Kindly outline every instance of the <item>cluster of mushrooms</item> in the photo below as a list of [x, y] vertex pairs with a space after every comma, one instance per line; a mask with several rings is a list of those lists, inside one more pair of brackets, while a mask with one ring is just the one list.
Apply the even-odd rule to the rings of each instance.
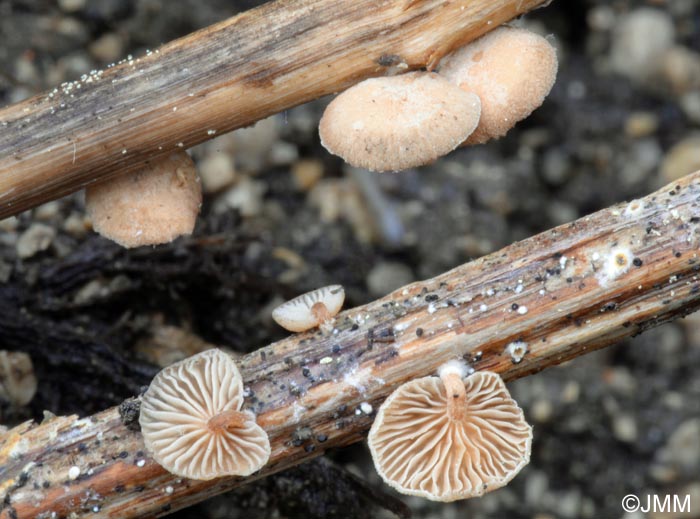
[[413, 72], [400, 75], [368, 79], [346, 90], [329, 104], [320, 122], [319, 131], [322, 144], [332, 153], [338, 155], [351, 165], [375, 171], [397, 171], [426, 164], [462, 145], [480, 144], [502, 136], [518, 122], [540, 106], [554, 84], [558, 66], [555, 50], [547, 39], [524, 29], [502, 26], [443, 58], [437, 72]]
[[[501, 27], [444, 58], [437, 72], [415, 72], [366, 80], [343, 92], [330, 103], [320, 123], [319, 132], [323, 146], [352, 165], [376, 171], [396, 171], [426, 164], [462, 145], [478, 144], [501, 136], [540, 105], [554, 83], [557, 67], [556, 52], [546, 39], [522, 29]], [[436, 376], [414, 379], [397, 388], [380, 407], [367, 439], [376, 469], [386, 483], [403, 493], [440, 501], [451, 501], [473, 497], [506, 485], [529, 461], [533, 432], [499, 376], [490, 372], [470, 373], [463, 361], [453, 360], [442, 366]], [[142, 398], [140, 420], [145, 446], [155, 460], [171, 473], [192, 479], [207, 480], [225, 476], [248, 476], [265, 466], [271, 454], [270, 440], [252, 412], [242, 410], [244, 391], [242, 377], [232, 357], [214, 348], [165, 368], [154, 379]], [[115, 178], [87, 188], [86, 205], [96, 231], [127, 247], [171, 241], [178, 235], [191, 233], [201, 202], [201, 189], [193, 162], [184, 151], [179, 151], [133, 174]], [[329, 334], [344, 301], [344, 288], [335, 284], [300, 296], [273, 310], [273, 320], [294, 333], [317, 327]]]
[[[443, 365], [435, 376], [416, 379], [402, 385], [389, 396], [378, 411], [368, 437], [368, 442], [376, 469], [385, 482], [402, 493], [445, 502], [474, 497], [504, 486], [529, 462], [532, 432], [516, 402], [511, 398], [500, 376], [490, 372], [469, 373], [465, 362], [454, 360]], [[224, 352], [213, 348], [167, 367], [157, 375], [143, 396], [139, 420], [146, 448], [155, 460], [171, 473], [192, 479], [207, 480], [225, 476], [247, 476], [262, 468], [268, 462], [271, 452], [268, 436], [251, 411], [242, 411], [244, 391], [242, 378], [234, 360]], [[344, 300], [344, 289], [337, 284], [305, 294], [276, 308], [273, 318], [288, 330], [301, 331], [324, 326], [331, 328]]]
[[[357, 84], [339, 95], [329, 104], [320, 122], [319, 131], [321, 142], [331, 153], [338, 155], [351, 165], [375, 171], [397, 171], [426, 164], [462, 145], [478, 144], [501, 136], [541, 104], [553, 85], [557, 70], [556, 52], [547, 39], [523, 29], [503, 26], [448, 55], [441, 61], [438, 72], [414, 72], [370, 79]], [[185, 150], [179, 149], [170, 155], [149, 162], [140, 170], [91, 185], [86, 190], [86, 209], [95, 231], [127, 248], [165, 243], [193, 231], [202, 200], [202, 191], [195, 165]]]

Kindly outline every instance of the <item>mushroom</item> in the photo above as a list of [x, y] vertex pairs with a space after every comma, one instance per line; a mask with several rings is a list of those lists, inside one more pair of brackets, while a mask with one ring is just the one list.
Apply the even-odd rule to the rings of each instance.
[[328, 105], [320, 122], [319, 131], [322, 145], [330, 152], [339, 156], [352, 165], [375, 171], [395, 171], [424, 165], [453, 150], [470, 135], [478, 123], [480, 111], [480, 103], [477, 96], [463, 91], [435, 73], [414, 72], [397, 76], [374, 78], [363, 81], [343, 92]]
[[491, 139], [501, 137], [519, 121], [525, 118], [542, 103], [554, 84], [558, 66], [556, 52], [547, 39], [524, 29], [502, 26], [446, 56], [441, 63], [440, 74], [466, 91], [477, 94], [481, 101], [481, 117], [478, 126], [464, 144], [481, 144]]
[[529, 462], [532, 436], [531, 427], [525, 422], [522, 411], [511, 398], [502, 380], [497, 374], [489, 372], [476, 372], [464, 380], [465, 368], [463, 364], [449, 363], [439, 371], [440, 377], [425, 377], [408, 382], [393, 392], [380, 408], [369, 434], [368, 441], [376, 469], [385, 482], [403, 494], [420, 496], [431, 500], [446, 502], [478, 496], [505, 485]]
[[166, 243], [181, 235], [192, 233], [202, 199], [200, 182], [193, 161], [183, 149], [148, 163], [141, 169], [135, 172], [115, 177], [87, 187], [85, 196], [86, 210], [92, 221], [95, 231], [127, 248]]
[[198, 354], [170, 366], [158, 373], [142, 398], [139, 421], [147, 450], [158, 463], [171, 473], [192, 479], [208, 480], [224, 476], [248, 476], [267, 464], [271, 450], [267, 433], [255, 422], [255, 415], [249, 411], [241, 411], [243, 400], [243, 381], [235, 363], [228, 355], [215, 348]]
[[317, 289], [299, 296], [275, 308], [272, 313], [273, 319], [286, 330], [294, 332], [302, 332], [318, 326], [324, 331], [332, 327], [333, 319], [341, 309], [345, 298], [345, 293], [342, 285], [332, 285]]

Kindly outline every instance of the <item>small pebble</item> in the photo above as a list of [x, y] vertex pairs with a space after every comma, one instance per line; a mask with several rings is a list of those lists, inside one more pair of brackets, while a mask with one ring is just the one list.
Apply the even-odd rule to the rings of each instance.
[[664, 181], [669, 182], [675, 181], [688, 174], [700, 169], [700, 135], [697, 134], [686, 137], [674, 145], [666, 154], [661, 164], [661, 172]]
[[670, 15], [664, 10], [644, 7], [636, 9], [622, 16], [613, 30], [611, 53], [611, 65], [616, 72], [638, 82], [646, 82], [652, 79], [665, 52], [672, 47], [675, 37], [674, 25]]
[[627, 443], [634, 443], [637, 438], [637, 425], [634, 416], [624, 413], [618, 413], [613, 420], [613, 432], [616, 438], [621, 441]]
[[415, 280], [412, 270], [407, 266], [401, 263], [395, 262], [381, 262], [374, 266], [367, 276], [367, 285], [371, 294], [377, 297], [385, 295], [401, 287], [410, 283]]
[[36, 254], [49, 248], [56, 234], [53, 228], [41, 223], [33, 223], [20, 237], [16, 245], [17, 256], [22, 259], [30, 258]]
[[322, 162], [317, 159], [306, 159], [295, 163], [292, 168], [292, 174], [296, 187], [302, 191], [307, 191], [317, 184], [322, 177], [324, 172]]
[[229, 154], [223, 153], [217, 153], [209, 155], [198, 163], [198, 170], [202, 183], [203, 192], [209, 194], [219, 192], [233, 185], [236, 180], [236, 173], [233, 159]]

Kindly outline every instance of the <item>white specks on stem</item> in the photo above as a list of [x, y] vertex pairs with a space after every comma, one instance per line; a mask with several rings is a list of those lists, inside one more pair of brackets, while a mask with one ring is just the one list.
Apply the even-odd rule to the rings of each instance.
[[516, 364], [520, 363], [528, 352], [529, 348], [527, 343], [523, 341], [515, 341], [508, 344], [506, 351], [510, 356], [513, 363]]
[[601, 258], [598, 253], [594, 253], [591, 258], [595, 263], [599, 258], [602, 262], [601, 268], [597, 272], [596, 276], [601, 286], [605, 286], [611, 281], [628, 272], [634, 260], [634, 255], [630, 249], [625, 247], [615, 247]]
[[68, 477], [70, 480], [74, 480], [78, 478], [81, 472], [79, 467], [77, 466], [71, 466], [68, 472]]

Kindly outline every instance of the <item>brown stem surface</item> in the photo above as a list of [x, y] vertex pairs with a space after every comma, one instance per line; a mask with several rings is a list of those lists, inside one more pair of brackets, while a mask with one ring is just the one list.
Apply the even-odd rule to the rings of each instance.
[[[377, 301], [338, 314], [333, 334], [314, 331], [294, 335], [241, 358], [240, 364], [248, 395], [243, 408], [257, 413], [257, 421], [270, 434], [272, 453], [269, 464], [251, 479], [229, 478], [205, 482], [191, 481], [168, 474], [146, 455], [140, 433], [123, 423], [116, 408], [87, 418], [59, 417], [37, 426], [27, 422], [0, 438], [0, 518], [50, 517], [88, 516], [98, 509], [104, 517], [150, 517], [183, 507], [306, 460], [328, 449], [362, 440], [380, 403], [399, 385], [414, 378], [434, 375], [440, 365], [451, 359], [463, 359], [476, 370], [492, 370], [510, 381], [637, 334], [700, 307], [700, 257], [700, 171], [638, 201], [609, 208], [533, 237], [428, 280], [411, 284]], [[300, 442], [295, 431], [303, 428], [310, 439]]]
[[382, 75], [398, 65], [413, 69], [433, 66], [450, 50], [523, 13], [541, 5], [547, 0], [395, 0], [380, 2], [373, 0], [277, 0], [172, 42], [147, 55], [125, 61], [119, 65], [0, 110], [0, 219], [72, 192], [92, 182], [138, 168], [145, 161], [182, 147], [188, 148], [220, 134], [249, 125], [278, 112], [343, 89], [367, 77]]

